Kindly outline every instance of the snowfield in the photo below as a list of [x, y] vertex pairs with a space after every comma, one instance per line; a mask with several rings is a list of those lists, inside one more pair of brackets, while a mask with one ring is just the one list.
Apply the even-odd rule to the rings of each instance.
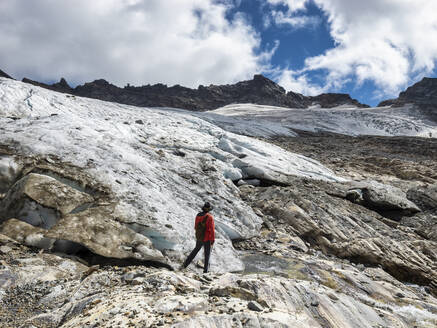
[[230, 238], [249, 237], [258, 233], [262, 220], [238, 197], [239, 191], [233, 181], [244, 179], [259, 179], [287, 183], [290, 174], [329, 181], [344, 181], [320, 163], [303, 156], [290, 153], [270, 144], [226, 131], [195, 113], [183, 110], [140, 108], [73, 96], [54, 92], [17, 81], [0, 78], [0, 143], [16, 146], [19, 152], [29, 155], [46, 154], [56, 155], [63, 161], [70, 162], [82, 168], [101, 183], [110, 186], [120, 199], [118, 209], [121, 221], [153, 229], [154, 236], [161, 240], [158, 248], [171, 248], [181, 259], [194, 244], [194, 217], [204, 202], [209, 201], [213, 204], [218, 241], [212, 259], [211, 266], [213, 271], [232, 271], [242, 269], [243, 265], [232, 247]]
[[306, 109], [297, 109], [249, 104], [233, 104], [203, 114], [218, 125], [232, 132], [240, 131], [246, 135], [255, 136], [262, 136], [285, 135], [293, 136], [297, 134], [292, 130], [300, 130], [316, 132], [323, 131], [355, 136], [362, 135], [397, 136], [404, 136], [437, 137], [437, 125], [422, 116], [410, 105], [397, 108], [386, 107], [366, 108], [359, 108], [344, 105], [334, 108], [321, 108], [317, 106]]

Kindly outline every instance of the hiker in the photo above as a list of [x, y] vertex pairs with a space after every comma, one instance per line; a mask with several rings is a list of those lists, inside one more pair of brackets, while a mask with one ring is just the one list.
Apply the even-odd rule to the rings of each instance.
[[191, 262], [197, 254], [203, 245], [204, 248], [204, 268], [203, 272], [207, 273], [208, 269], [211, 250], [215, 240], [215, 231], [214, 220], [211, 214], [209, 213], [212, 209], [211, 203], [207, 202], [202, 206], [202, 212], [198, 213], [195, 220], [196, 241], [196, 245], [181, 267], [181, 269], [186, 268]]

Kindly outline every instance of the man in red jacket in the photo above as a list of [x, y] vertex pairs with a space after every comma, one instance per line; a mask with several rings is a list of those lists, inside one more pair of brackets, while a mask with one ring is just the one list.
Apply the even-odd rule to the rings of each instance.
[[206, 202], [202, 208], [202, 212], [198, 213], [195, 220], [196, 241], [196, 245], [195, 247], [185, 261], [182, 266], [182, 268], [186, 268], [191, 262], [203, 246], [204, 248], [204, 268], [203, 272], [207, 273], [209, 264], [210, 252], [215, 240], [215, 228], [213, 216], [209, 213], [212, 209], [210, 202]]

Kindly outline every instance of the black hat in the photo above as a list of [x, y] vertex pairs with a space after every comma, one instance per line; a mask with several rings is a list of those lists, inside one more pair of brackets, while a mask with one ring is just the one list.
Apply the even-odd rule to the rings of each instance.
[[213, 209], [212, 205], [208, 202], [205, 202], [205, 203], [202, 208], [202, 210], [207, 211], [211, 211]]

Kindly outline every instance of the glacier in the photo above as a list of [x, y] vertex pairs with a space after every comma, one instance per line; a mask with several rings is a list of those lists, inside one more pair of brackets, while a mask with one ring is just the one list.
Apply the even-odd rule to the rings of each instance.
[[281, 135], [290, 136], [295, 136], [299, 130], [314, 132], [328, 132], [353, 136], [364, 135], [389, 136], [398, 136], [437, 137], [437, 125], [424, 116], [410, 104], [400, 107], [392, 107], [388, 106], [369, 108], [360, 108], [350, 105], [343, 105], [332, 108], [321, 108], [317, 105], [306, 109], [286, 108], [271, 106], [251, 104], [233, 104], [200, 114], [221, 127], [230, 131], [256, 137]]
[[243, 270], [243, 264], [232, 246], [231, 239], [247, 238], [258, 234], [262, 221], [239, 196], [239, 190], [234, 183], [240, 179], [261, 179], [286, 184], [291, 175], [336, 182], [345, 181], [318, 162], [304, 156], [288, 152], [278, 147], [250, 137], [235, 134], [220, 127], [206, 117], [190, 111], [167, 108], [142, 108], [77, 97], [51, 91], [13, 80], [0, 78], [0, 143], [14, 147], [17, 153], [28, 155], [56, 155], [61, 161], [74, 164], [84, 170], [100, 183], [110, 187], [120, 200], [117, 206], [119, 221], [139, 231], [145, 231], [159, 241], [154, 246], [172, 256], [173, 261], [180, 262], [194, 244], [194, 217], [205, 201], [210, 201], [215, 207], [213, 213], [216, 221], [217, 241], [211, 262], [211, 269], [217, 272]]
[[[258, 234], [262, 221], [240, 197], [235, 181], [257, 179], [287, 185], [290, 177], [297, 176], [333, 182], [347, 181], [313, 159], [286, 151], [278, 147], [254, 138], [281, 135], [296, 136], [299, 130], [332, 132], [353, 135], [367, 134], [376, 135], [401, 135], [433, 137], [437, 135], [437, 128], [430, 122], [416, 118], [411, 107], [358, 109], [353, 107], [293, 109], [247, 104], [235, 104], [207, 112], [195, 112], [172, 108], [142, 108], [63, 94], [9, 79], [0, 78], [0, 144], [11, 145], [22, 155], [55, 155], [62, 161], [71, 163], [83, 169], [101, 184], [109, 186], [119, 199], [117, 207], [120, 221], [136, 231], [151, 237], [156, 248], [170, 256], [174, 264], [181, 261], [194, 244], [194, 217], [206, 200], [215, 206], [213, 213], [216, 221], [217, 241], [211, 260], [211, 270], [218, 272], [243, 270], [243, 265], [232, 245], [231, 239], [249, 238]], [[0, 164], [13, 170], [16, 165], [7, 158], [0, 158]]]

